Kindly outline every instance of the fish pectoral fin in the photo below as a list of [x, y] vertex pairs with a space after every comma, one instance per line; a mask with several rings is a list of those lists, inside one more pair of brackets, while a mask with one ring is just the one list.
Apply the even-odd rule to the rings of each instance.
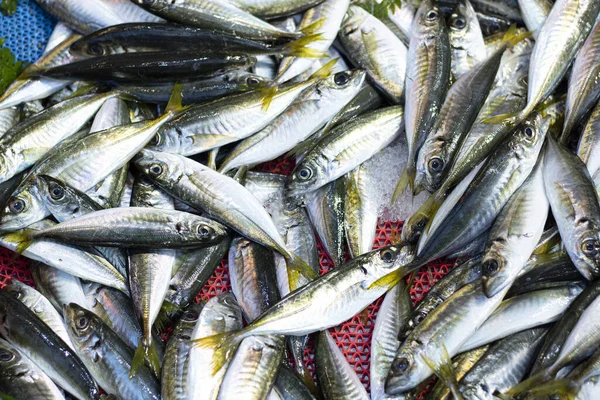
[[435, 374], [451, 391], [455, 399], [460, 400], [465, 400], [458, 388], [458, 384], [455, 371], [450, 357], [444, 343], [441, 346], [442, 353], [440, 362], [437, 364], [424, 355], [421, 356], [423, 360], [427, 365]]

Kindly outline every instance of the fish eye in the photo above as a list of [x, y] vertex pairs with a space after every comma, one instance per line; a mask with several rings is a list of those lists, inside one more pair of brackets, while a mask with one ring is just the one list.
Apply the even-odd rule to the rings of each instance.
[[485, 275], [490, 276], [497, 274], [500, 269], [500, 264], [497, 259], [493, 259], [486, 261], [483, 265], [483, 271]]
[[260, 81], [257, 77], [251, 76], [247, 78], [246, 81], [247, 84], [252, 86], [257, 85], [261, 82]]
[[163, 168], [161, 164], [152, 164], [149, 169], [149, 173], [153, 176], [157, 177], [163, 173]]
[[397, 371], [403, 373], [407, 371], [410, 366], [410, 362], [407, 358], [403, 357], [402, 357], [395, 362], [394, 366]]
[[297, 174], [298, 179], [304, 181], [309, 180], [312, 176], [313, 174], [311, 169], [307, 167], [304, 167], [300, 169]]
[[423, 313], [418, 313], [418, 314], [415, 318], [415, 320], [416, 324], [420, 324], [425, 318], [426, 315]]
[[388, 248], [381, 251], [380, 252], [380, 257], [384, 262], [388, 263], [392, 262], [395, 258], [395, 252], [392, 250]]
[[585, 255], [589, 256], [593, 256], [597, 255], [600, 248], [600, 244], [594, 239], [588, 239], [582, 242], [581, 249]]
[[433, 21], [438, 17], [438, 13], [437, 10], [433, 9], [431, 10], [429, 10], [426, 14], [426, 19], [429, 21]]
[[97, 56], [101, 56], [104, 55], [105, 51], [103, 47], [101, 45], [97, 44], [91, 44], [88, 48], [88, 53], [91, 55]]
[[534, 135], [534, 131], [531, 127], [527, 126], [523, 131], [523, 132], [528, 138], [532, 138]]
[[490, 26], [490, 33], [494, 34], [500, 31], [500, 26], [498, 24], [494, 24]]
[[185, 312], [184, 313], [182, 317], [182, 318], [187, 321], [193, 321], [197, 319], [199, 314], [193, 311], [189, 310]]
[[81, 316], [76, 319], [76, 327], [81, 330], [82, 330], [87, 328], [89, 324], [89, 320], [88, 318], [84, 316]]
[[334, 81], [336, 85], [341, 86], [346, 85], [350, 80], [350, 75], [346, 72], [340, 72], [334, 75]]
[[15, 357], [15, 355], [11, 352], [8, 350], [4, 349], [0, 349], [0, 361], [5, 362], [7, 362], [13, 360]]
[[204, 237], [206, 237], [211, 233], [211, 229], [203, 225], [200, 225], [197, 229], [198, 234], [199, 234]]
[[157, 146], [160, 142], [160, 136], [161, 135], [157, 134], [150, 140], [149, 144], [152, 146]]
[[438, 157], [434, 157], [430, 159], [428, 163], [428, 167], [431, 172], [439, 172], [443, 169], [444, 165], [444, 162]]
[[455, 28], [460, 30], [466, 27], [466, 20], [462, 17], [457, 17], [452, 20], [451, 25]]
[[51, 188], [49, 192], [51, 198], [55, 200], [59, 200], [63, 198], [64, 198], [65, 193], [63, 188], [57, 185]]
[[8, 205], [11, 212], [15, 214], [18, 214], [24, 211], [25, 207], [25, 202], [21, 199], [15, 198], [10, 201]]

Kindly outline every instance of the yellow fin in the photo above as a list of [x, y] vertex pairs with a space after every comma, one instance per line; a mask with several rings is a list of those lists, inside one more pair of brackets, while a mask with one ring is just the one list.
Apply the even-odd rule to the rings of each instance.
[[532, 36], [534, 32], [532, 31], [527, 31], [523, 33], [519, 33], [516, 24], [512, 24], [506, 32], [502, 40], [503, 43], [510, 47], [514, 46], [521, 41], [527, 38]]
[[546, 379], [545, 379], [548, 368], [546, 368], [533, 375], [527, 379], [521, 382], [504, 393], [511, 397], [516, 397], [516, 396], [527, 392], [531, 390], [537, 386], [543, 383]]
[[15, 252], [20, 255], [31, 245], [33, 241], [31, 237], [34, 231], [25, 229], [19, 231], [6, 233], [2, 235], [3, 239], [9, 242], [18, 243]]
[[300, 29], [300, 32], [307, 36], [309, 35], [313, 35], [318, 33], [321, 31], [326, 20], [325, 18], [321, 18], [305, 27]]
[[410, 271], [408, 271], [403, 267], [386, 275], [373, 282], [368, 288], [368, 290], [374, 289], [378, 289], [383, 288], [390, 289], [400, 282]]
[[435, 363], [424, 355], [422, 355], [422, 359], [441, 381], [443, 381], [451, 391], [455, 400], [465, 400], [458, 388], [458, 384], [454, 368], [446, 347], [442, 343], [442, 356], [439, 364]]
[[278, 89], [277, 87], [262, 87], [264, 88], [259, 88], [261, 95], [261, 99], [262, 105], [261, 110], [264, 112], [268, 111], [269, 108], [274, 98], [277, 93]]
[[318, 70], [311, 75], [309, 79], [324, 79], [330, 75], [333, 71], [333, 70], [339, 59], [340, 58], [334, 58], [325, 64]]
[[288, 267], [300, 273], [306, 278], [311, 281], [319, 277], [318, 273], [317, 273], [303, 260], [295, 254], [291, 253], [291, 256], [286, 259]]
[[324, 40], [324, 36], [321, 34], [309, 34], [311, 35], [306, 35], [292, 42], [288, 43], [284, 47], [284, 54], [288, 56], [292, 56], [306, 58], [325, 58], [328, 56], [327, 54], [307, 46], [315, 42]]
[[578, 392], [579, 392], [579, 388], [572, 384], [573, 382], [569, 379], [562, 379], [558, 380], [553, 380], [538, 386], [537, 386], [529, 391], [535, 398], [544, 398], [555, 395], [560, 395], [560, 400], [570, 400], [575, 399]]
[[129, 375], [129, 379], [133, 378], [139, 369], [140, 367], [144, 365], [145, 355], [146, 351], [142, 340], [140, 340], [131, 363]]
[[177, 82], [174, 86], [171, 96], [166, 107], [165, 112], [179, 113], [184, 110], [182, 103], [182, 88], [183, 86], [181, 82]]
[[411, 187], [411, 193], [414, 189], [414, 183], [415, 175], [414, 171], [407, 167], [403, 172], [397, 184], [393, 194], [391, 204], [395, 203], [398, 197], [404, 193], [407, 187]]
[[507, 113], [495, 115], [488, 118], [483, 119], [481, 123], [488, 124], [496, 124], [505, 123], [508, 125], [516, 125], [520, 118], [521, 112], [514, 112], [512, 113]]
[[248, 325], [247, 327], [239, 331], [222, 333], [194, 340], [191, 341], [196, 346], [203, 348], [212, 348], [214, 352], [213, 355], [213, 359], [211, 364], [212, 368], [212, 374], [214, 375], [224, 366], [228, 359], [232, 356], [234, 351], [237, 347], [241, 340], [245, 337], [245, 333], [250, 329], [252, 325]]

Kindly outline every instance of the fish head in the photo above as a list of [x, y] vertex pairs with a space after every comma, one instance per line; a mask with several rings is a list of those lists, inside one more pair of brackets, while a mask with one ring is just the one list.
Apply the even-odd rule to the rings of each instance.
[[26, 373], [26, 369], [21, 370], [20, 366], [22, 365], [23, 357], [19, 351], [8, 342], [0, 338], [0, 371], [6, 371], [11, 370], [13, 375], [18, 375], [19, 372]]
[[181, 134], [181, 131], [178, 127], [178, 121], [179, 117], [176, 117], [175, 119], [163, 125], [153, 138], [151, 139], [146, 148], [151, 150], [175, 153], [179, 153], [181, 149], [185, 148], [184, 143], [188, 141], [190, 146], [193, 145], [193, 137], [187, 137]]
[[98, 41], [93, 38], [83, 38], [76, 41], [69, 47], [69, 52], [73, 57], [74, 61], [114, 54], [118, 54], [127, 52], [127, 50], [117, 42], [113, 41]]
[[135, 4], [148, 10], [157, 12], [162, 11], [169, 8], [177, 3], [182, 2], [179, 0], [130, 0]]
[[401, 347], [393, 360], [389, 370], [385, 385], [385, 392], [389, 395], [393, 395], [401, 393], [411, 389], [415, 387], [429, 376], [431, 370], [426, 366], [424, 362], [419, 362], [416, 359], [416, 354], [410, 346], [412, 345], [404, 343]]
[[50, 212], [54, 213], [54, 210], [66, 210], [73, 214], [80, 208], [80, 202], [76, 192], [62, 181], [46, 175], [36, 175], [37, 187], [37, 192]]
[[360, 7], [355, 5], [351, 5], [348, 10], [343, 20], [339, 34], [349, 38], [359, 32], [362, 24], [365, 18], [368, 14], [365, 10]]
[[475, 43], [479, 40], [483, 40], [483, 37], [475, 11], [468, 0], [460, 0], [454, 8], [448, 20], [449, 35], [451, 40], [451, 44], [453, 48], [459, 48], [468, 49], [471, 43]]
[[428, 33], [438, 32], [446, 27], [444, 16], [439, 7], [437, 1], [431, 0], [423, 0], [420, 5], [413, 21], [413, 34], [418, 35]]
[[444, 142], [435, 139], [431, 141], [427, 141], [419, 152], [416, 167], [415, 181], [414, 183], [415, 187], [422, 187], [432, 193], [442, 185], [448, 166]]
[[221, 330], [228, 328], [227, 330], [236, 329], [240, 329], [236, 327], [242, 323], [242, 315], [241, 310], [234, 296], [231, 292], [226, 292], [218, 295], [207, 301], [200, 315], [200, 319], [211, 326], [217, 327]]
[[168, 187], [169, 183], [176, 182], [184, 172], [184, 161], [181, 156], [174, 154], [144, 149], [133, 159], [135, 167], [154, 182], [159, 184], [162, 187]]
[[[503, 242], [492, 241], [492, 247], [487, 249], [482, 262], [482, 276], [483, 290], [488, 298], [492, 297], [511, 283], [518, 273], [518, 269], [511, 268], [511, 264], [515, 262], [514, 257], [502, 250], [511, 246], [504, 246]], [[514, 271], [511, 275], [511, 270]]]
[[320, 156], [314, 157], [306, 158], [294, 168], [286, 183], [286, 195], [292, 197], [298, 196], [317, 189], [323, 186], [327, 183], [327, 174], [323, 165], [325, 165], [319, 161]]
[[596, 229], [594, 229], [591, 222], [582, 218], [578, 223], [574, 235], [573, 245], [567, 247], [570, 256], [579, 271], [583, 274], [586, 279], [592, 280], [600, 275], [600, 232]]
[[202, 217], [191, 214], [187, 220], [178, 223], [178, 227], [181, 226], [185, 227], [196, 239], [208, 244], [218, 243], [225, 239], [228, 234], [226, 227], [215, 221]]
[[350, 70], [334, 73], [317, 83], [315, 88], [315, 92], [320, 99], [328, 99], [337, 103], [348, 102], [357, 95], [361, 88], [366, 76], [366, 71], [357, 69], [355, 70]]
[[71, 303], [63, 306], [63, 313], [68, 334], [74, 345], [79, 349], [85, 348], [84, 344], [89, 341], [92, 340], [99, 335], [99, 326], [98, 318], [93, 313], [74, 303]]
[[414, 246], [401, 244], [384, 247], [364, 254], [350, 261], [356, 264], [360, 270], [364, 275], [362, 283], [362, 288], [369, 288], [375, 283], [379, 281], [384, 277], [397, 270], [404, 265], [409, 263], [414, 257]]
[[544, 142], [551, 123], [551, 119], [543, 116], [542, 113], [536, 111], [529, 116], [519, 125], [508, 139], [510, 141], [509, 146], [519, 160], [531, 160], [535, 161], [537, 157], [532, 157], [532, 154], [539, 153]]
[[27, 286], [19, 281], [15, 280], [12, 280], [10, 284], [4, 287], [3, 290], [10, 294], [15, 298], [21, 301], [22, 301], [26, 298], [27, 294]]
[[41, 220], [49, 214], [49, 213], [39, 195], [35, 186], [28, 186], [22, 189], [19, 189], [9, 198], [0, 219], [0, 230], [5, 231], [12, 231], [24, 228], [32, 224]]

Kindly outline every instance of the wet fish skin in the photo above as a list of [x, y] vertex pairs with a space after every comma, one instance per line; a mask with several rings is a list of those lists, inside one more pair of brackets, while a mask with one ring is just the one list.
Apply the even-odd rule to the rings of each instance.
[[342, 23], [339, 36], [340, 42], [355, 65], [366, 70], [370, 78], [385, 94], [392, 103], [399, 104], [404, 97], [404, 82], [406, 74], [406, 62], [409, 51], [401, 40], [379, 20], [360, 7], [351, 4]]
[[537, 37], [539, 30], [543, 25], [551, 11], [553, 3], [548, 0], [518, 0], [521, 13], [525, 24], [528, 30], [534, 32], [534, 37]]
[[450, 43], [452, 50], [452, 64], [451, 69], [454, 79], [458, 79], [463, 74], [487, 58], [487, 53], [482, 32], [474, 9], [469, 0], [459, 0], [454, 8], [448, 22], [448, 32]]
[[16, 106], [0, 109], [0, 138], [15, 125], [19, 122], [20, 118], [20, 111]]
[[482, 262], [483, 274], [482, 280], [486, 294], [491, 297], [512, 283], [525, 266], [541, 237], [548, 214], [549, 206], [544, 187], [542, 162], [540, 161], [534, 168], [529, 177], [515, 193], [501, 211], [492, 227]]
[[521, 14], [517, 0], [504, 0], [500, 1], [490, 0], [471, 0], [474, 8], [480, 12], [506, 18], [513, 22], [521, 22]]
[[159, 385], [149, 369], [144, 366], [140, 368], [133, 377], [129, 379], [129, 372], [133, 357], [133, 352], [98, 316], [76, 304], [70, 304], [65, 307], [65, 315], [67, 330], [81, 357], [103, 389], [121, 398], [160, 399], [160, 390]]
[[34, 362], [55, 382], [70, 393], [79, 399], [99, 399], [100, 395], [96, 383], [84, 364], [73, 350], [39, 318], [21, 302], [4, 291], [0, 291], [0, 314], [2, 321], [0, 332], [10, 343], [16, 346], [29, 358]]
[[310, 391], [292, 371], [284, 365], [280, 367], [274, 386], [272, 390], [283, 400], [315, 400], [314, 396]]
[[162, 379], [161, 398], [165, 400], [181, 400], [189, 397], [187, 382], [188, 376], [188, 360], [189, 352], [192, 346], [190, 339], [203, 307], [203, 303], [192, 303], [182, 315], [178, 323], [176, 324], [167, 344], [162, 366]]
[[404, 110], [402, 106], [392, 106], [369, 112], [353, 119], [335, 128], [319, 141], [314, 146], [295, 167], [291, 174], [286, 186], [286, 196], [296, 197], [318, 189], [331, 182], [341, 177], [369, 159], [399, 136], [403, 127], [404, 115]]
[[231, 2], [219, 0], [186, 0], [173, 3], [169, 0], [157, 0], [149, 2], [142, 0], [131, 0], [147, 10], [170, 21], [212, 30], [256, 40], [271, 41], [299, 38], [301, 33], [285, 31], [277, 28], [241, 9]]
[[600, 137], [598, 134], [599, 131], [597, 127], [600, 122], [600, 106], [597, 105], [593, 110], [583, 129], [580, 140], [578, 145], [577, 154], [586, 165], [596, 187], [600, 182], [598, 171], [600, 167], [599, 159], [597, 155], [600, 148]]
[[369, 396], [356, 373], [352, 368], [331, 336], [328, 331], [321, 331], [318, 336], [315, 352], [315, 361], [318, 381], [322, 391], [326, 400], [341, 399], [339, 398], [367, 400]]
[[484, 35], [487, 36], [494, 35], [507, 30], [511, 26], [511, 21], [505, 18], [479, 12], [475, 12], [480, 23], [481, 28]]
[[[433, 126], [441, 108], [449, 85], [451, 64], [451, 53], [447, 27], [439, 9], [432, 0], [427, 0], [422, 2], [415, 17], [408, 55], [405, 94], [406, 135], [409, 148], [409, 155], [407, 165], [407, 171], [414, 171], [418, 152]], [[414, 172], [408, 174], [414, 176]]]
[[344, 176], [345, 181], [346, 195], [344, 201], [344, 207], [345, 233], [351, 258], [365, 253], [371, 250], [375, 239], [378, 219], [377, 205], [377, 201], [375, 197], [368, 189], [366, 185], [367, 175], [364, 166], [359, 166]]
[[563, 131], [561, 135], [561, 144], [567, 142], [573, 130], [583, 118], [594, 106], [600, 98], [600, 90], [597, 86], [596, 83], [600, 77], [600, 69], [598, 66], [600, 59], [600, 27], [596, 25], [583, 44], [573, 63], [572, 71], [569, 80], [569, 88], [568, 90]]
[[291, 1], [283, 0], [234, 0], [235, 4], [242, 9], [264, 20], [276, 19], [297, 14], [315, 6], [323, 2], [325, 0], [295, 0]]
[[600, 221], [597, 216], [600, 211], [597, 194], [586, 166], [580, 159], [554, 140], [550, 139], [546, 148], [544, 160], [544, 179], [546, 191], [552, 212], [555, 218], [566, 249], [572, 261], [586, 279], [592, 279], [600, 274]]
[[459, 389], [466, 398], [491, 399], [496, 392], [502, 393], [511, 388], [526, 376], [538, 350], [543, 342], [547, 328], [541, 327], [520, 332], [505, 338], [492, 345], [463, 378], [459, 383]]
[[0, 384], [2, 387], [2, 394], [14, 398], [40, 399], [57, 400], [64, 400], [64, 396], [60, 390], [44, 372], [20, 351], [17, 347], [2, 339], [0, 339], [0, 373]]

